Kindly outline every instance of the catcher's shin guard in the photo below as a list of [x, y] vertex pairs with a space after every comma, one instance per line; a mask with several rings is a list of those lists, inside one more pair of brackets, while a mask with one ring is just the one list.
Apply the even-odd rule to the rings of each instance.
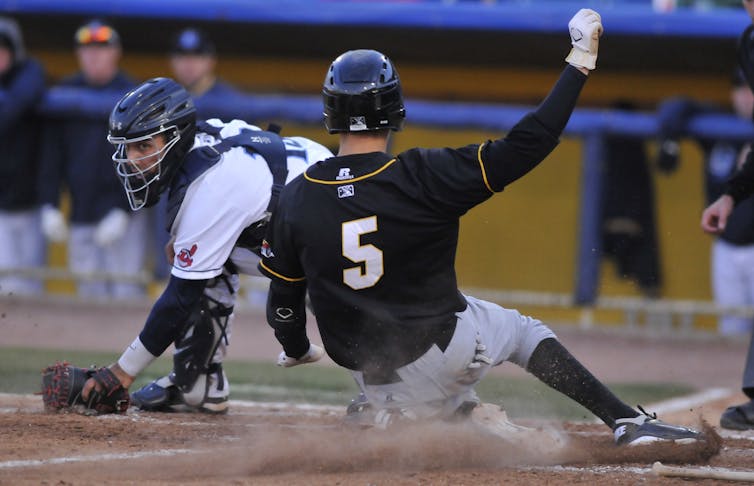
[[183, 334], [175, 343], [175, 352], [173, 356], [174, 366], [170, 379], [184, 394], [189, 394], [193, 389], [199, 377], [208, 373], [210, 361], [222, 339], [227, 344], [227, 329], [229, 318], [233, 311], [233, 307], [227, 307], [203, 295], [200, 308], [191, 318]]

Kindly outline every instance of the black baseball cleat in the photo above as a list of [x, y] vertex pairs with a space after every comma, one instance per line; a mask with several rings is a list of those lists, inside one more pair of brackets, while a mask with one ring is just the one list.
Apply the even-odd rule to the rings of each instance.
[[614, 431], [616, 445], [634, 446], [666, 441], [681, 444], [693, 443], [701, 438], [700, 432], [686, 427], [672, 425], [657, 419], [656, 414], [648, 415], [640, 406], [639, 409], [642, 413], [638, 416], [633, 418], [624, 418], [616, 420], [616, 427]]
[[735, 406], [728, 407], [721, 416], [720, 421], [720, 426], [727, 429], [738, 430], [747, 430], [754, 429], [754, 401], [749, 401], [747, 403]]

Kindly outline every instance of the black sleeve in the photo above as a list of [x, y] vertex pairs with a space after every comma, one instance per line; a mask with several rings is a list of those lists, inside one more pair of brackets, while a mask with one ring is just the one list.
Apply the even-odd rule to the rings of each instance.
[[208, 280], [192, 280], [182, 279], [171, 275], [166, 289], [155, 303], [139, 336], [146, 349], [155, 356], [160, 356], [179, 336], [192, 312], [197, 311]]
[[517, 123], [504, 138], [487, 143], [482, 147], [481, 156], [484, 171], [487, 175], [489, 187], [492, 191], [502, 191], [504, 187], [528, 173], [550, 154], [559, 142], [559, 138], [571, 115], [587, 76], [574, 67], [568, 64], [549, 94], [536, 110], [528, 114]]
[[287, 356], [298, 359], [308, 351], [310, 343], [306, 334], [306, 312], [305, 303], [306, 287], [301, 285], [292, 285], [279, 280], [272, 279], [268, 293], [267, 308], [266, 314], [268, 323], [274, 330], [275, 336], [282, 346]]
[[535, 111], [534, 115], [545, 128], [555, 137], [559, 137], [564, 129], [576, 105], [578, 98], [587, 78], [579, 69], [569, 64], [566, 67], [546, 98], [542, 102]]
[[741, 168], [725, 183], [724, 193], [732, 196], [736, 204], [754, 194], [754, 151], [750, 151], [747, 156], [745, 161]]

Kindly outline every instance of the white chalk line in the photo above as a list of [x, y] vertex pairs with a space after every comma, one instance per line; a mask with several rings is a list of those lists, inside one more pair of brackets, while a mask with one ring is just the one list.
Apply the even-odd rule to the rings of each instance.
[[127, 453], [114, 453], [80, 456], [72, 456], [35, 460], [17, 460], [0, 462], [0, 469], [22, 468], [29, 467], [36, 467], [74, 463], [98, 461], [107, 461], [129, 459], [136, 459], [145, 457], [168, 456], [173, 456], [183, 454], [200, 453], [205, 451], [185, 449], [162, 449]]
[[660, 415], [667, 413], [671, 413], [689, 410], [703, 405], [707, 403], [733, 396], [736, 392], [730, 389], [724, 388], [710, 388], [690, 395], [666, 400], [649, 405], [645, 408]]

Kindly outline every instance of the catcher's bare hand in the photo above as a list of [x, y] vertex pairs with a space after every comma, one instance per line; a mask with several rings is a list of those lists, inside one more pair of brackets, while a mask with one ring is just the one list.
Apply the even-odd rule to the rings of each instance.
[[717, 234], [722, 233], [725, 229], [728, 218], [732, 211], [735, 204], [733, 199], [730, 195], [724, 194], [704, 210], [701, 221], [701, 227], [703, 231], [712, 234]]
[[[134, 378], [123, 371], [117, 363], [112, 365], [109, 369], [118, 380], [123, 388], [129, 388], [132, 383]], [[102, 388], [93, 377], [86, 381], [82, 390], [82, 398], [88, 401], [91, 391], [101, 392]]]

